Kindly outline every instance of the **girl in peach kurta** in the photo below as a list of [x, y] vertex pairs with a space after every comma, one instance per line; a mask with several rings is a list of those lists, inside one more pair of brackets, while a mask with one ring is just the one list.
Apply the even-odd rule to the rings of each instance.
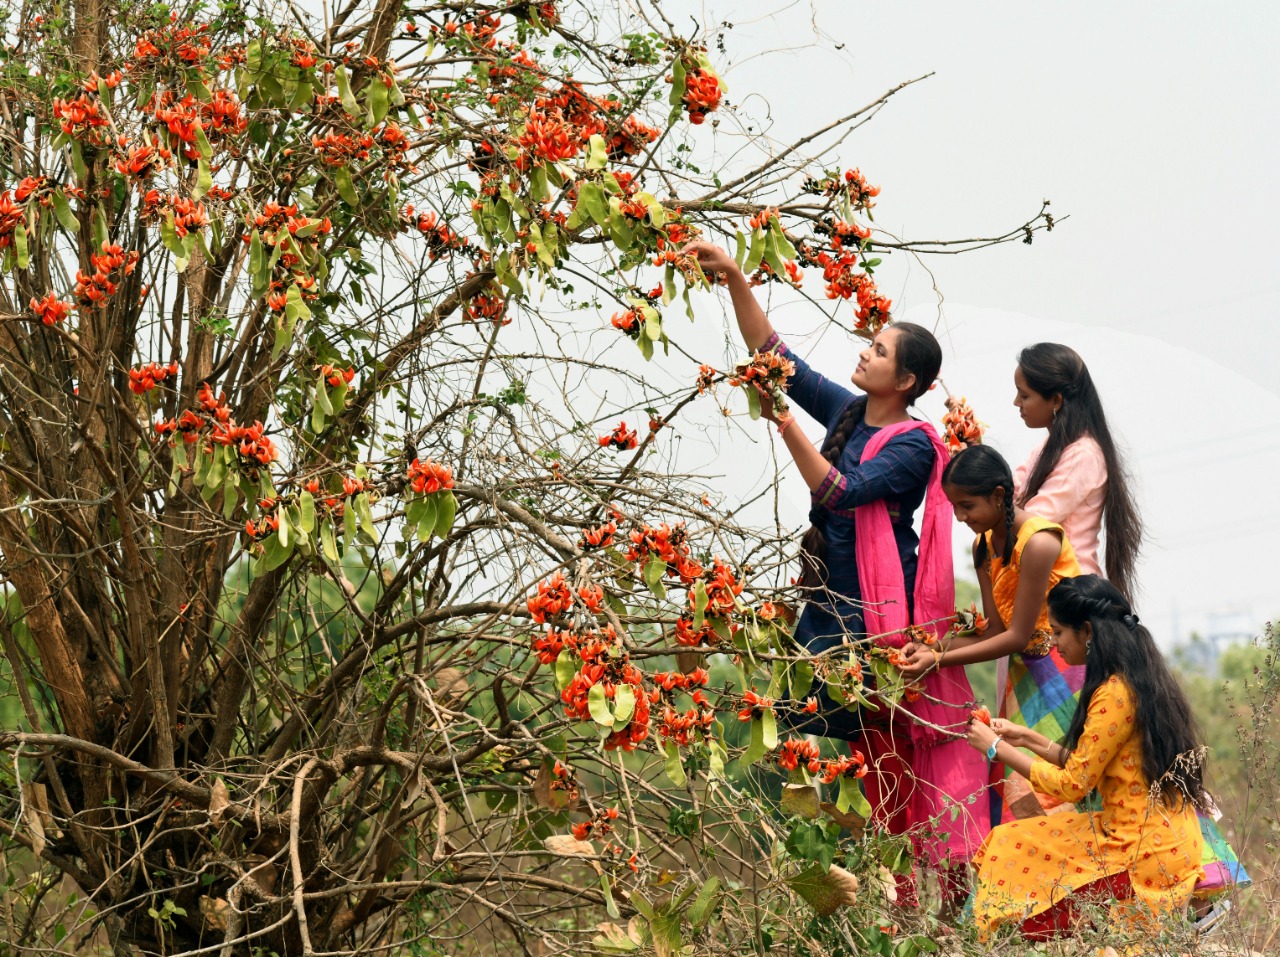
[[[1042, 939], [1069, 930], [1077, 900], [1112, 898], [1110, 926], [1122, 934], [1150, 936], [1162, 921], [1180, 917], [1201, 874], [1202, 842], [1196, 808], [1204, 804], [1197, 736], [1189, 705], [1152, 640], [1117, 589], [1095, 575], [1066, 579], [1049, 594], [1051, 625], [1056, 646], [1069, 663], [1086, 665], [1086, 684], [1063, 746], [1035, 732], [998, 720], [990, 727], [974, 722], [969, 742], [993, 760], [1000, 759], [1029, 777], [1035, 789], [1072, 803], [1097, 788], [1103, 809], [1093, 813], [1062, 813], [1006, 823], [994, 828], [975, 858], [977, 880], [972, 914], [984, 938], [1000, 925], [1017, 922], [1026, 935]], [[1016, 750], [1019, 746], [1033, 751], [1035, 759]]]
[[1106, 531], [1105, 576], [1126, 595], [1133, 594], [1133, 572], [1142, 537], [1142, 527], [1119, 451], [1111, 435], [1100, 398], [1085, 363], [1073, 349], [1056, 343], [1039, 343], [1022, 349], [1014, 376], [1016, 392], [1014, 402], [1025, 424], [1032, 429], [1047, 429], [1048, 435], [1015, 474], [1018, 505], [1037, 515], [1064, 526], [1084, 573], [1102, 574], [1104, 564], [1099, 559], [1100, 534]]

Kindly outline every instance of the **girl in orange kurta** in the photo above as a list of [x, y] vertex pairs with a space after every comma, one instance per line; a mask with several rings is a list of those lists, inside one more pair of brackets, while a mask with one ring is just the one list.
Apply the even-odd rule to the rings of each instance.
[[[1019, 923], [1025, 935], [1040, 939], [1069, 931], [1076, 901], [1115, 898], [1110, 911], [1110, 928], [1135, 940], [1155, 933], [1162, 921], [1180, 917], [1201, 874], [1202, 839], [1196, 813], [1204, 803], [1199, 740], [1190, 706], [1151, 637], [1118, 589], [1095, 575], [1063, 579], [1049, 595], [1050, 623], [1055, 644], [1067, 663], [1085, 665], [1086, 679], [1077, 710], [1061, 746], [1031, 730], [997, 720], [991, 727], [974, 721], [969, 733], [970, 744], [1028, 777], [1036, 789], [1072, 803], [1097, 788], [1104, 804], [1100, 813], [1057, 813], [1013, 822], [995, 827], [974, 859], [978, 877], [972, 914], [984, 938], [1002, 924]], [[1034, 752], [1035, 759], [1017, 750], [1019, 746]]]
[[[931, 667], [1001, 659], [999, 715], [1059, 738], [1074, 711], [1074, 696], [1083, 682], [1083, 674], [1076, 668], [1074, 686], [1068, 680], [1069, 667], [1051, 649], [1045, 599], [1048, 592], [1060, 579], [1081, 573], [1075, 555], [1060, 526], [1014, 506], [1012, 473], [1007, 462], [992, 447], [979, 445], [957, 453], [943, 474], [943, 488], [958, 518], [978, 534], [974, 550], [974, 565], [983, 597], [984, 612], [989, 621], [985, 635], [978, 638], [950, 636], [934, 647], [908, 647], [904, 677], [914, 681]], [[1021, 787], [1008, 788], [998, 769], [996, 790], [992, 797], [992, 824], [1012, 818], [1011, 793], [1026, 797], [1027, 806], [1042, 811], [1025, 782], [1014, 782]]]

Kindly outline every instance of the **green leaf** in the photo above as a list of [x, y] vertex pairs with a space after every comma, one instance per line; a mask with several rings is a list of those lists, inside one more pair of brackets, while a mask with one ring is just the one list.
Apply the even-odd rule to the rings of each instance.
[[71, 151], [72, 167], [78, 181], [82, 182], [87, 178], [88, 172], [88, 168], [84, 161], [81, 147], [78, 140], [71, 139]]
[[[285, 545], [278, 535], [267, 538], [267, 544], [265, 552], [260, 560], [259, 571], [264, 572], [270, 571], [278, 567], [288, 560], [294, 550], [292, 544]], [[284, 524], [282, 520], [282, 529]]]
[[764, 735], [763, 722], [757, 716], [750, 721], [750, 735], [748, 747], [743, 755], [742, 759], [743, 765], [750, 765], [754, 764], [763, 757], [767, 750], [764, 746]]
[[797, 661], [792, 664], [789, 671], [790, 691], [790, 697], [797, 701], [807, 696], [812, 687], [814, 679], [814, 667], [810, 661]]
[[705, 882], [699, 892], [697, 897], [688, 914], [691, 924], [695, 930], [700, 929], [708, 922], [714, 911], [714, 907], [717, 895], [721, 886], [721, 878], [713, 876]]
[[292, 529], [286, 509], [280, 509], [278, 514], [279, 522], [277, 533], [282, 545], [290, 545], [292, 534]]
[[687, 782], [687, 778], [679, 748], [675, 741], [667, 739], [663, 747], [666, 757], [664, 768], [667, 775], [675, 787], [684, 787]]
[[610, 708], [603, 683], [597, 683], [590, 688], [588, 695], [588, 706], [591, 716], [595, 722], [603, 728], [611, 730], [614, 724], [614, 716]]
[[452, 490], [443, 490], [435, 495], [437, 513], [435, 527], [435, 535], [442, 539], [447, 537], [453, 526], [457, 509], [457, 501]]
[[777, 238], [778, 234], [771, 228], [764, 239], [764, 257], [776, 276], [780, 278], [785, 278], [787, 274], [785, 268], [785, 264], [778, 250]]
[[748, 410], [751, 418], [756, 421], [761, 417], [762, 411], [760, 395], [754, 384], [748, 383], [743, 387], [747, 400]]
[[12, 234], [15, 257], [18, 268], [27, 269], [30, 263], [29, 257], [27, 232], [24, 224], [20, 223], [14, 229]]
[[579, 203], [597, 225], [604, 225], [609, 219], [609, 209], [605, 193], [602, 187], [597, 182], [587, 182], [580, 187], [579, 196]]
[[79, 222], [72, 210], [65, 194], [60, 190], [55, 190], [52, 195], [52, 199], [56, 216], [60, 224], [71, 233], [78, 230]]
[[360, 493], [349, 500], [349, 508], [354, 509], [360, 527], [371, 541], [377, 542], [378, 536], [371, 509], [370, 497], [368, 493]]
[[762, 741], [766, 751], [771, 751], [777, 747], [778, 742], [777, 721], [775, 712], [771, 709], [765, 709], [761, 714], [762, 736]]
[[335, 71], [335, 78], [341, 102], [344, 109], [348, 114], [354, 117], [361, 115], [361, 111], [350, 87], [350, 80], [344, 65], [338, 65]]
[[239, 480], [238, 474], [230, 470], [226, 476], [224, 482], [223, 494], [224, 498], [222, 512], [224, 519], [230, 520], [238, 504]]
[[693, 628], [695, 632], [702, 629], [705, 619], [705, 612], [709, 602], [705, 581], [700, 578], [695, 584], [693, 589], [694, 607]]
[[869, 820], [872, 812], [870, 805], [863, 793], [856, 778], [841, 776], [840, 785], [836, 804], [838, 809], [843, 812], [853, 812], [865, 820]]
[[652, 555], [643, 572], [644, 581], [651, 592], [660, 600], [666, 599], [666, 591], [662, 581], [668, 565], [659, 555]]
[[674, 123], [680, 116], [683, 108], [683, 100], [686, 90], [686, 71], [682, 59], [678, 58], [672, 64], [672, 86], [669, 96], [669, 103], [672, 108], [668, 117], [668, 124]]
[[777, 219], [771, 221], [770, 228], [774, 238], [777, 251], [783, 259], [792, 260], [796, 258], [797, 252], [794, 246], [787, 237], [781, 225]]
[[339, 556], [336, 541], [335, 531], [333, 523], [327, 519], [322, 522], [320, 527], [321, 539], [323, 553], [328, 560], [332, 562], [338, 562]]
[[607, 874], [603, 874], [600, 879], [604, 899], [606, 903], [606, 910], [609, 915], [615, 919], [620, 919], [621, 914], [616, 901], [613, 896], [611, 890], [611, 883]]
[[596, 171], [604, 169], [607, 165], [608, 161], [607, 146], [603, 137], [599, 133], [591, 135], [589, 139], [588, 154], [586, 165], [587, 171]]
[[560, 651], [555, 663], [555, 676], [558, 690], [562, 691], [570, 685], [576, 673], [576, 663], [575, 658], [567, 648]]
[[332, 416], [334, 410], [329, 398], [326, 377], [322, 371], [318, 376], [314, 391], [314, 399], [316, 406], [322, 410], [327, 416]]
[[335, 185], [340, 196], [348, 205], [354, 207], [358, 206], [359, 202], [350, 171], [344, 166], [339, 166], [334, 172]]
[[749, 253], [742, 265], [743, 272], [749, 275], [758, 268], [765, 255], [765, 233], [759, 229], [754, 229], [752, 235]]
[[635, 711], [636, 699], [634, 690], [630, 684], [620, 684], [615, 691], [614, 712], [614, 730], [620, 730], [628, 725]]
[[438, 505], [437, 496], [423, 496], [423, 506], [422, 515], [417, 524], [417, 537], [420, 542], [427, 542], [435, 532], [438, 515]]
[[642, 307], [642, 312], [645, 318], [644, 324], [642, 328], [644, 336], [653, 342], [657, 342], [662, 341], [663, 334], [661, 318], [657, 311], [649, 307]]
[[193, 187], [191, 193], [192, 200], [198, 201], [206, 194], [213, 184], [212, 176], [208, 160], [202, 156], [198, 162], [198, 169], [196, 182]]
[[212, 156], [212, 149], [202, 126], [197, 123], [194, 128], [197, 149], [200, 157], [207, 161]]
[[314, 496], [309, 491], [303, 490], [299, 495], [299, 526], [301, 530], [309, 535], [314, 531], [316, 519]]

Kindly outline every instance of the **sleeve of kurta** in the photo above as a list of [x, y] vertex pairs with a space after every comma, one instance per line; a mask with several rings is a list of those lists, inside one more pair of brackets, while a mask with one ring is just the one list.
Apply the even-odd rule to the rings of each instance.
[[804, 360], [799, 357], [775, 333], [759, 348], [761, 352], [775, 351], [795, 363], [795, 372], [788, 381], [786, 396], [808, 414], [829, 429], [848, 404], [857, 397], [855, 393], [826, 378], [812, 369]]
[[[1085, 438], [1072, 443], [1064, 449], [1059, 461], [1035, 495], [1027, 501], [1024, 507], [1028, 512], [1057, 523], [1063, 523], [1079, 509], [1089, 495], [1106, 484], [1107, 474], [1105, 459], [1100, 447], [1093, 439]], [[1021, 479], [1015, 478], [1015, 487], [1023, 487], [1027, 478], [1024, 474]]]
[[1030, 782], [1035, 790], [1069, 802], [1076, 802], [1093, 791], [1108, 765], [1133, 733], [1136, 711], [1132, 691], [1120, 678], [1113, 676], [1093, 693], [1079, 741], [1061, 769], [1042, 759], [1037, 759], [1031, 767]]
[[912, 429], [889, 440], [875, 456], [847, 471], [832, 466], [826, 478], [812, 494], [813, 503], [832, 510], [844, 511], [885, 498], [894, 499], [926, 484], [936, 453], [931, 441], [922, 429]]

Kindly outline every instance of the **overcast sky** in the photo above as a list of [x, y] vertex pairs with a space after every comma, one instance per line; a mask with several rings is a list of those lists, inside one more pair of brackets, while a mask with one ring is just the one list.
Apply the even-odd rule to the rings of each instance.
[[[767, 134], [786, 142], [874, 99], [899, 82], [934, 71], [934, 77], [900, 92], [881, 113], [842, 145], [835, 164], [858, 167], [881, 188], [876, 225], [908, 238], [955, 238], [996, 233], [1025, 221], [1047, 197], [1062, 225], [1030, 246], [1017, 243], [957, 257], [930, 257], [927, 271], [901, 255], [887, 260], [877, 274], [899, 317], [938, 326], [945, 339], [947, 385], [970, 398], [990, 430], [988, 441], [1018, 463], [1038, 436], [1023, 428], [1011, 404], [1014, 356], [1025, 343], [1053, 339], [1076, 347], [1089, 363], [1135, 474], [1150, 538], [1140, 570], [1143, 615], [1164, 644], [1235, 614], [1255, 624], [1280, 613], [1277, 478], [1280, 473], [1280, 277], [1276, 269], [1280, 155], [1280, 60], [1275, 53], [1280, 11], [1262, 3], [1076, 3], [1068, 5], [954, 2], [875, 4], [837, 0], [801, 3], [742, 0], [734, 3], [672, 4], [710, 28], [727, 20], [724, 41], [731, 98], [751, 114], [772, 119]], [[855, 351], [809, 307], [794, 305], [777, 308], [774, 320], [833, 377], [847, 378]], [[785, 478], [800, 522], [807, 496], [797, 475]], [[742, 454], [764, 471], [772, 465], [743, 440]], [[958, 555], [969, 534], [957, 525]]]

